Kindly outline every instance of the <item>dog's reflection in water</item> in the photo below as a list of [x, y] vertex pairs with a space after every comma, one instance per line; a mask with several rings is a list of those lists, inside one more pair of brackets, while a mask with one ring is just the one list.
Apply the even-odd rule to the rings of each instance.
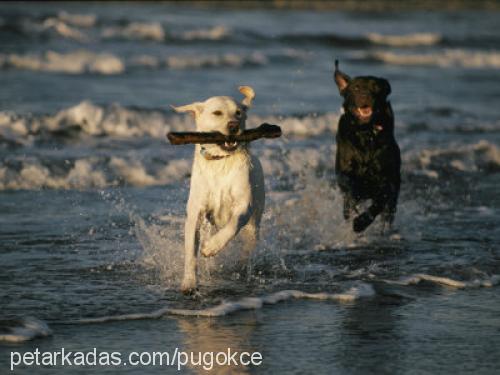
[[[256, 325], [251, 321], [245, 321], [244, 325], [231, 326], [223, 322], [218, 318], [177, 317], [179, 329], [184, 335], [183, 344], [180, 349], [190, 355], [187, 366], [196, 373], [204, 374], [208, 371], [213, 374], [246, 374], [250, 373], [250, 367], [241, 364], [239, 360], [239, 353], [244, 352], [252, 353], [258, 351], [249, 343]], [[217, 353], [222, 352], [226, 353], [226, 359], [229, 347], [232, 353], [239, 352], [235, 358], [238, 364], [236, 365], [231, 361], [225, 365], [218, 365], [216, 358]], [[245, 360], [249, 361], [250, 357], [245, 357]], [[191, 362], [191, 355], [194, 357]]]

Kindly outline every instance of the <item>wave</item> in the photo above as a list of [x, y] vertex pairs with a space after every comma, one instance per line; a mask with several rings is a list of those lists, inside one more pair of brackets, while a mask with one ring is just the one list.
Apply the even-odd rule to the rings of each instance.
[[91, 41], [91, 39], [83, 29], [90, 29], [96, 25], [97, 21], [97, 16], [92, 14], [72, 14], [62, 11], [57, 14], [40, 19], [35, 17], [23, 16], [16, 16], [0, 20], [0, 30], [4, 32], [11, 33], [25, 37], [30, 39], [37, 38], [41, 40], [49, 38], [61, 37], [72, 40], [84, 43]]
[[150, 313], [127, 314], [122, 315], [83, 319], [78, 320], [74, 323], [86, 324], [93, 323], [102, 323], [114, 321], [150, 319], [156, 319], [166, 315], [196, 316], [201, 317], [215, 317], [228, 315], [240, 311], [257, 309], [261, 309], [264, 305], [273, 305], [285, 301], [293, 299], [304, 299], [325, 301], [348, 302], [352, 302], [362, 298], [368, 298], [376, 294], [371, 284], [359, 283], [343, 293], [330, 293], [326, 292], [314, 293], [309, 293], [297, 290], [284, 290], [260, 297], [246, 297], [234, 302], [224, 302], [218, 305], [204, 309], [196, 310], [169, 308], [162, 308]]
[[[0, 146], [7, 150], [25, 148], [28, 154], [18, 159], [15, 153], [3, 158], [0, 164], [0, 190], [37, 189], [41, 188], [62, 189], [89, 189], [123, 185], [132, 186], [147, 186], [178, 183], [190, 175], [190, 162], [182, 152], [176, 157], [158, 156], [159, 152], [154, 153], [143, 151], [152, 147], [168, 147], [165, 135], [170, 131], [184, 131], [193, 129], [193, 120], [189, 117], [158, 110], [131, 108], [118, 105], [102, 106], [85, 101], [77, 105], [49, 115], [19, 115], [9, 111], [0, 112]], [[333, 173], [335, 148], [334, 135], [337, 129], [339, 113], [326, 113], [321, 115], [299, 116], [269, 116], [249, 115], [248, 123], [251, 127], [264, 122], [279, 124], [283, 130], [283, 137], [271, 143], [276, 147], [261, 147], [264, 143], [259, 143], [259, 155], [266, 176], [277, 178], [285, 184], [292, 182], [305, 171], [313, 171], [320, 174]], [[452, 174], [475, 173], [497, 173], [500, 169], [500, 147], [486, 140], [469, 144], [454, 144], [441, 147], [403, 150], [403, 172], [409, 175], [422, 175], [435, 179]], [[72, 145], [76, 138], [81, 145], [105, 142], [99, 152], [84, 156], [73, 153], [68, 145]], [[141, 147], [132, 146], [135, 151], [117, 153], [112, 146], [117, 143], [137, 142], [141, 140]], [[64, 151], [60, 156], [44, 156], [44, 145], [59, 143]], [[288, 141], [298, 141], [307, 137], [314, 144], [297, 147], [283, 147]], [[317, 136], [331, 137], [331, 142], [325, 142], [320, 145], [314, 143]], [[170, 154], [181, 149], [170, 149]]]
[[222, 25], [215, 25], [205, 28], [182, 29], [170, 30], [159, 22], [146, 22], [130, 20], [126, 21], [101, 20], [94, 14], [73, 14], [62, 11], [61, 12], [43, 17], [35, 17], [26, 15], [0, 19], [0, 31], [11, 33], [30, 39], [38, 39], [42, 41], [59, 37], [85, 43], [98, 40], [114, 40], [137, 41], [148, 40], [161, 43], [166, 42], [184, 42], [207, 41], [237, 40], [239, 34]]
[[446, 277], [435, 276], [426, 274], [416, 274], [397, 280], [384, 280], [386, 283], [405, 286], [418, 284], [422, 282], [430, 282], [439, 285], [462, 289], [469, 288], [488, 287], [492, 287], [500, 283], [500, 275], [494, 275], [489, 278], [483, 279], [476, 279], [469, 281], [462, 281], [453, 279]]
[[[122, 106], [117, 104], [107, 106], [97, 105], [89, 101], [84, 101], [74, 106], [64, 109], [54, 114], [44, 115], [31, 114], [27, 115], [22, 115], [9, 111], [0, 111], [0, 144], [6, 144], [13, 147], [27, 145], [32, 145], [34, 141], [50, 138], [62, 140], [79, 136], [103, 136], [123, 138], [148, 137], [163, 139], [168, 131], [185, 131], [192, 130], [194, 124], [189, 117], [175, 114], [165, 111]], [[272, 123], [279, 124], [282, 128], [285, 136], [307, 138], [336, 133], [340, 113], [329, 112], [321, 114], [312, 113], [307, 114], [263, 116], [250, 114], [248, 124]], [[458, 133], [491, 133], [499, 130], [499, 124], [488, 122], [482, 123], [475, 120], [461, 125], [448, 124], [440, 124], [440, 130]], [[426, 125], [417, 125], [398, 123], [398, 129], [402, 132], [428, 131], [430, 127]], [[424, 108], [425, 113], [432, 111], [439, 117], [444, 113], [454, 113], [452, 108]], [[142, 57], [142, 64], [152, 63], [146, 56]], [[457, 121], [462, 117], [462, 112], [458, 112]]]
[[97, 22], [97, 16], [94, 14], [83, 14], [69, 13], [65, 11], [60, 11], [57, 15], [58, 19], [67, 23], [74, 26], [85, 28], [89, 28], [95, 26]]
[[286, 44], [301, 45], [320, 44], [318, 45], [358, 48], [377, 46], [383, 46], [403, 48], [410, 48], [422, 46], [438, 46], [461, 48], [477, 48], [494, 49], [499, 41], [498, 37], [493, 35], [474, 35], [464, 36], [444, 35], [433, 32], [417, 32], [405, 34], [384, 34], [373, 32], [362, 35], [349, 35], [331, 32], [317, 33], [286, 33], [278, 35], [271, 35], [258, 31], [240, 28], [230, 28], [221, 24], [215, 24], [205, 28], [196, 28], [190, 29], [191, 26], [176, 26], [158, 22], [146, 22], [130, 19], [112, 19], [100, 18], [95, 14], [75, 14], [63, 11], [41, 17], [28, 15], [15, 15], [11, 17], [0, 18], [0, 31], [13, 34], [28, 39], [36, 39], [40, 42], [57, 38], [63, 38], [83, 43], [87, 43], [95, 41], [122, 40], [134, 42], [141, 41], [151, 41], [159, 43], [219, 42], [239, 44], [243, 43], [272, 44], [278, 42]]
[[[108, 155], [104, 156], [74, 157], [65, 154], [62, 159], [57, 159], [38, 156], [9, 157], [0, 162], [0, 190], [28, 190], [45, 188], [52, 189], [91, 189], [125, 185], [139, 187], [172, 184], [181, 182], [191, 175], [191, 160], [181, 157], [176, 158], [156, 156], [139, 156], [136, 151], [131, 152], [117, 156]], [[317, 148], [294, 148], [284, 153], [280, 150], [263, 149], [259, 155], [266, 176], [280, 176], [281, 180], [290, 179], [299, 175], [308, 169], [316, 171], [333, 171], [332, 153], [331, 145]]]
[[452, 145], [446, 148], [440, 148], [411, 151], [403, 155], [403, 168], [409, 173], [418, 174], [422, 174], [432, 178], [437, 178], [442, 174], [446, 174], [460, 172], [489, 172], [494, 173], [500, 171], [500, 150], [498, 146], [485, 140], [469, 145]]
[[[94, 155], [86, 157], [72, 157], [65, 154], [62, 160], [40, 156], [23, 157], [18, 159], [14, 156], [4, 159], [0, 164], [0, 190], [38, 189], [42, 188], [57, 189], [90, 189], [124, 185], [142, 187], [147, 186], [173, 184], [181, 182], [190, 176], [191, 160], [181, 157], [174, 158], [147, 155], [141, 156], [134, 151], [119, 155]], [[497, 146], [486, 141], [482, 141], [475, 144], [443, 149], [411, 151], [403, 154], [403, 172], [409, 175], [421, 175], [436, 179], [459, 173], [497, 173], [500, 169], [500, 151]], [[291, 182], [307, 171], [318, 173], [333, 173], [335, 148], [334, 144], [317, 147], [305, 147], [291, 148], [284, 152], [279, 148], [264, 148], [259, 151], [259, 157], [267, 178], [278, 178], [282, 183]]]
[[[279, 35], [270, 35], [257, 31], [235, 28], [229, 28], [224, 25], [214, 25], [206, 28], [182, 29], [176, 28], [171, 30], [168, 26], [158, 22], [146, 22], [130, 20], [122, 20], [118, 22], [110, 20], [98, 20], [96, 14], [71, 14], [64, 11], [41, 19], [27, 16], [14, 18], [0, 23], [0, 30], [14, 32], [29, 38], [37, 37], [46, 38], [62, 37], [84, 43], [94, 40], [112, 40], [141, 41], [146, 40], [163, 43], [210, 42], [241, 43], [268, 43], [303, 44], [308, 45], [312, 43], [321, 45], [345, 47], [367, 47], [375, 45], [382, 45], [398, 47], [410, 47], [436, 45], [442, 43], [444, 39], [439, 33], [421, 32], [397, 35], [385, 35], [377, 33], [369, 33], [365, 35], [348, 35], [329, 32], [323, 33], [286, 33]], [[452, 45], [460, 42], [447, 39], [447, 44]]]
[[146, 40], [161, 41], [165, 40], [165, 32], [162, 26], [159, 22], [148, 23], [132, 22], [124, 26], [107, 27], [101, 32], [101, 36], [105, 39], [119, 39], [142, 40]]
[[[63, 161], [38, 155], [17, 159], [12, 155], [0, 161], [0, 190], [38, 189], [42, 188], [59, 189], [89, 189], [123, 185], [134, 186], [148, 186], [178, 183], [190, 175], [190, 161], [183, 158], [170, 158], [147, 155], [142, 157], [133, 152], [126, 154], [116, 155], [112, 152], [107, 155], [100, 152], [98, 156], [94, 155], [87, 157], [71, 157], [71, 153], [64, 153]], [[192, 130], [193, 125], [191, 117], [174, 114], [170, 115], [163, 111], [126, 108], [119, 105], [101, 106], [85, 101], [77, 105], [60, 111], [52, 115], [20, 115], [10, 112], [0, 112], [0, 144], [8, 148], [31, 147], [36, 148], [46, 142], [72, 142], [78, 136], [84, 144], [87, 137], [109, 137], [121, 142], [144, 137], [161, 140], [166, 146], [166, 132]], [[267, 175], [293, 176], [299, 174], [305, 166], [319, 170], [331, 169], [331, 146], [327, 144], [318, 148], [293, 148], [284, 153], [279, 149], [264, 149], [260, 155], [264, 170]], [[285, 137], [306, 137], [335, 132], [339, 115], [331, 113], [319, 116], [302, 117], [258, 116], [249, 116], [248, 124], [259, 124], [264, 122], [277, 123], [282, 127]]]
[[267, 65], [269, 61], [268, 57], [262, 53], [255, 52], [247, 55], [241, 55], [230, 53], [220, 55], [190, 56], [175, 56], [167, 57], [165, 64], [168, 68], [177, 69], [187, 69], [213, 67], [237, 67], [252, 66]]
[[41, 25], [32, 24], [32, 31], [35, 30], [40, 34], [52, 31], [60, 36], [80, 42], [85, 43], [90, 41], [89, 36], [83, 32], [75, 28], [68, 25], [67, 23], [56, 18], [50, 18], [45, 20]]
[[[189, 30], [167, 32], [162, 24], [158, 22], [144, 22], [132, 21], [122, 25], [110, 25], [96, 28], [96, 17], [92, 15], [73, 15], [61, 12], [58, 16], [48, 17], [42, 20], [26, 18], [15, 18], [11, 20], [0, 19], [0, 31], [16, 34], [28, 39], [38, 39], [42, 41], [49, 39], [62, 38], [84, 43], [94, 41], [121, 40], [128, 41], [151, 41], [161, 43], [167, 42], [171, 43], [233, 41], [238, 42], [239, 35], [221, 24], [206, 28], [197, 28]], [[242, 33], [242, 36], [247, 38], [246, 33]]]
[[361, 54], [361, 59], [370, 60], [387, 64], [398, 65], [433, 66], [444, 67], [481, 68], [500, 69], [500, 52], [494, 52], [476, 51], [457, 49], [448, 49], [441, 52], [418, 53], [399, 53], [384, 51], [378, 51], [365, 53]]
[[300, 33], [284, 34], [272, 39], [264, 35], [259, 36], [255, 35], [256, 38], [262, 40], [277, 40], [285, 43], [304, 44], [308, 44], [312, 43], [332, 46], [357, 48], [381, 45], [396, 47], [411, 47], [437, 45], [441, 43], [443, 39], [442, 34], [432, 33], [418, 33], [395, 35], [385, 35], [377, 33], [369, 33], [365, 35], [344, 35], [333, 33], [307, 34]]
[[[165, 307], [149, 313], [137, 313], [81, 319], [71, 322], [81, 324], [92, 324], [119, 321], [151, 319], [158, 319], [165, 316], [172, 315], [204, 317], [217, 317], [229, 315], [241, 311], [262, 309], [265, 305], [274, 305], [278, 303], [294, 299], [303, 299], [321, 301], [333, 301], [343, 303], [350, 303], [361, 299], [372, 298], [377, 294], [375, 289], [371, 283], [357, 282], [354, 286], [342, 293], [332, 293], [328, 292], [310, 293], [298, 290], [286, 290], [280, 291], [259, 297], [245, 297], [235, 301], [223, 302], [214, 306], [202, 309], [182, 309]], [[416, 274], [397, 280], [379, 280], [384, 283], [405, 286], [409, 286], [418, 284], [422, 281], [433, 283], [437, 285], [445, 286], [462, 289], [467, 288], [488, 287], [492, 287], [500, 283], [500, 275], [494, 275], [489, 278], [469, 281], [461, 281], [445, 277], [436, 276], [427, 274]]]
[[[108, 106], [101, 106], [88, 101], [84, 101], [74, 106], [63, 110], [51, 115], [21, 115], [8, 111], [0, 111], [0, 141], [9, 141], [19, 146], [32, 144], [36, 140], [51, 137], [56, 138], [73, 137], [78, 134], [101, 137], [106, 136], [122, 138], [148, 137], [163, 139], [168, 131], [187, 131], [193, 129], [193, 122], [188, 116], [169, 114], [165, 111], [130, 108], [115, 104]], [[297, 116], [265, 116], [249, 115], [248, 124], [258, 124], [266, 122], [279, 124], [286, 136], [300, 136], [307, 137], [336, 132], [339, 114], [335, 113], [328, 113], [321, 115]]]
[[230, 68], [239, 68], [253, 66], [261, 66], [268, 65], [270, 60], [285, 59], [293, 60], [297, 57], [292, 54], [285, 52], [276, 56], [271, 54], [267, 55], [260, 52], [252, 52], [254, 53], [242, 54], [231, 53], [217, 54], [193, 55], [174, 55], [163, 58], [147, 55], [136, 56], [131, 59], [128, 65], [132, 68], [143, 68], [158, 69], [162, 68], [179, 70], [188, 69], [221, 68], [225, 67]]
[[31, 54], [25, 55], [12, 54], [0, 55], [0, 69], [18, 69], [47, 72], [57, 72], [69, 74], [79, 74], [88, 73], [108, 75], [119, 74], [125, 72], [125, 65], [121, 59], [109, 53], [99, 53], [83, 50], [66, 53], [60, 53], [52, 51], [48, 51], [40, 55]]
[[210, 40], [211, 41], [216, 41], [228, 39], [232, 32], [226, 27], [221, 25], [217, 25], [210, 28], [204, 29], [196, 29], [183, 32], [177, 36], [178, 38], [185, 41], [197, 41], [201, 40], [206, 41]]
[[137, 40], [149, 40], [159, 42], [182, 42], [205, 41], [220, 41], [230, 39], [232, 33], [227, 27], [220, 25], [216, 25], [212, 27], [203, 29], [197, 29], [182, 31], [173, 31], [167, 33], [161, 23], [157, 22], [147, 23], [135, 22], [131, 22], [123, 26], [112, 26], [104, 28], [100, 34], [101, 38], [106, 39], [117, 39], [134, 41]]
[[[118, 155], [93, 155], [86, 157], [76, 157], [65, 154], [60, 159], [41, 156], [8, 157], [0, 162], [0, 190], [27, 190], [44, 188], [55, 189], [90, 189], [124, 185], [140, 187], [180, 183], [190, 176], [191, 162], [190, 158], [152, 155], [140, 155], [136, 150]], [[430, 150], [410, 151], [403, 153], [403, 173], [410, 175], [420, 175], [436, 179], [454, 174], [473, 173], [496, 173], [500, 171], [500, 149], [495, 145], [486, 141], [482, 141], [475, 144]], [[281, 184], [294, 184], [297, 178], [307, 172], [323, 174], [333, 174], [335, 148], [333, 144], [316, 147], [294, 147], [283, 151], [280, 145], [276, 148], [261, 148], [258, 154], [266, 176], [271, 179], [276, 179]]]
[[150, 55], [138, 55], [127, 58], [122, 58], [108, 52], [95, 52], [81, 49], [76, 51], [64, 53], [49, 51], [39, 54], [0, 54], [0, 69], [16, 69], [55, 73], [74, 74], [90, 74], [113, 75], [122, 74], [127, 71], [139, 68], [156, 69], [193, 69], [216, 68], [241, 68], [255, 66], [263, 66], [273, 63], [281, 63], [291, 61], [304, 60], [306, 55], [293, 50], [286, 50], [269, 53], [258, 52], [244, 53], [231, 53], [186, 55], [172, 55], [163, 57]]
[[18, 343], [28, 341], [40, 337], [46, 337], [51, 335], [52, 331], [45, 322], [35, 318], [29, 317], [25, 317], [27, 318], [12, 320], [0, 321], [0, 342]]
[[440, 43], [443, 39], [441, 35], [436, 33], [416, 33], [404, 35], [384, 35], [376, 33], [369, 33], [366, 37], [369, 41], [375, 44], [385, 45], [389, 46], [398, 47], [405, 47], [424, 46], [435, 45]]
[[8, 160], [0, 163], [0, 190], [29, 190], [45, 188], [54, 189], [91, 189], [122, 185], [141, 187], [147, 186], [172, 184], [184, 180], [190, 173], [190, 161], [183, 159], [166, 160], [162, 159], [154, 161], [150, 160], [145, 163], [129, 155], [121, 157], [90, 157], [71, 160], [67, 158], [63, 162], [34, 157], [23, 160]]

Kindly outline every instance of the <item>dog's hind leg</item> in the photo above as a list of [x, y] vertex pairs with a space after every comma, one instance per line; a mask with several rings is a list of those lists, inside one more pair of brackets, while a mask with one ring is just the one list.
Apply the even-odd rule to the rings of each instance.
[[183, 281], [181, 285], [181, 290], [185, 295], [193, 292], [196, 287], [197, 257], [197, 255], [199, 244], [199, 232], [201, 221], [201, 215], [200, 211], [190, 212], [189, 209], [185, 225], [185, 264]]
[[354, 199], [350, 194], [347, 193], [343, 195], [343, 216], [345, 220], [349, 220], [351, 216], [355, 210], [357, 202]]
[[247, 278], [249, 279], [253, 273], [252, 254], [256, 246], [259, 239], [259, 228], [251, 218], [251, 221], [241, 229], [240, 234], [242, 241], [242, 251], [240, 260], [242, 263], [242, 265], [246, 263], [246, 270]]
[[245, 256], [249, 256], [255, 247], [257, 243], [258, 239], [258, 230], [253, 222], [249, 222], [248, 224], [243, 227], [240, 233], [241, 237], [243, 241], [243, 251]]
[[381, 217], [384, 223], [390, 226], [393, 222], [395, 217], [396, 209], [397, 202], [394, 202], [390, 201], [385, 207], [382, 213]]
[[383, 232], [387, 229], [387, 230], [391, 230], [390, 229], [394, 220], [397, 207], [397, 204], [399, 192], [398, 191], [394, 191], [389, 198], [387, 203], [382, 213], [381, 219], [382, 219], [384, 226]]
[[[340, 173], [337, 176], [337, 183], [340, 190], [342, 194], [343, 202], [343, 216], [346, 221], [350, 219], [352, 215], [356, 210], [356, 207], [359, 202], [354, 198], [356, 187], [350, 178]], [[338, 156], [336, 160], [339, 160]]]

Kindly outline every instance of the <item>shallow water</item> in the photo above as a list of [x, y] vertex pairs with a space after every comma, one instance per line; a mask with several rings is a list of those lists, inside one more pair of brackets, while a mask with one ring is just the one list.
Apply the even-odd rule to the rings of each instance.
[[[497, 188], [500, 182], [500, 123], [496, 106], [500, 59], [497, 13], [481, 11], [369, 13], [259, 10], [206, 10], [159, 4], [5, 4], [0, 5], [0, 74], [4, 88], [0, 96], [0, 369], [10, 369], [10, 352], [35, 350], [118, 351], [220, 351], [229, 348], [261, 352], [264, 359], [260, 367], [238, 368], [216, 367], [216, 373], [236, 371], [263, 373], [494, 373], [499, 364], [500, 202]], [[184, 298], [178, 291], [183, 265], [183, 224], [193, 148], [168, 146], [164, 137], [168, 130], [192, 130], [192, 120], [170, 112], [168, 104], [183, 104], [215, 95], [237, 95], [238, 84], [252, 85], [258, 94], [248, 122], [251, 127], [265, 121], [281, 125], [285, 134], [281, 139], [257, 142], [252, 146], [265, 168], [267, 196], [260, 243], [247, 267], [238, 263], [238, 242], [213, 260], [202, 260], [199, 294]], [[339, 58], [343, 70], [352, 75], [374, 74], [388, 78], [392, 86], [391, 100], [396, 116], [396, 133], [403, 159], [403, 183], [394, 234], [382, 236], [377, 222], [363, 236], [355, 236], [341, 217], [341, 196], [334, 186], [334, 139], [341, 101], [331, 77], [333, 57]], [[177, 372], [176, 368], [119, 367], [129, 373]], [[116, 373], [117, 367], [73, 367], [71, 372]], [[17, 367], [16, 373], [53, 373], [53, 367]], [[185, 367], [188, 373], [202, 372], [199, 367]]]

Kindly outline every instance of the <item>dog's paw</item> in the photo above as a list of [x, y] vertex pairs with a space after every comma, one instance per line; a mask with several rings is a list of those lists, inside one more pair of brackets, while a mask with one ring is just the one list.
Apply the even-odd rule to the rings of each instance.
[[213, 236], [211, 239], [206, 242], [201, 251], [202, 255], [206, 257], [208, 257], [215, 256], [221, 249], [220, 245]]
[[186, 295], [191, 295], [195, 293], [196, 289], [196, 281], [190, 279], [186, 280], [186, 279], [182, 281], [181, 288], [180, 288], [182, 293]]
[[374, 218], [367, 212], [364, 213], [356, 217], [353, 222], [353, 230], [358, 233], [363, 231], [373, 222]]

